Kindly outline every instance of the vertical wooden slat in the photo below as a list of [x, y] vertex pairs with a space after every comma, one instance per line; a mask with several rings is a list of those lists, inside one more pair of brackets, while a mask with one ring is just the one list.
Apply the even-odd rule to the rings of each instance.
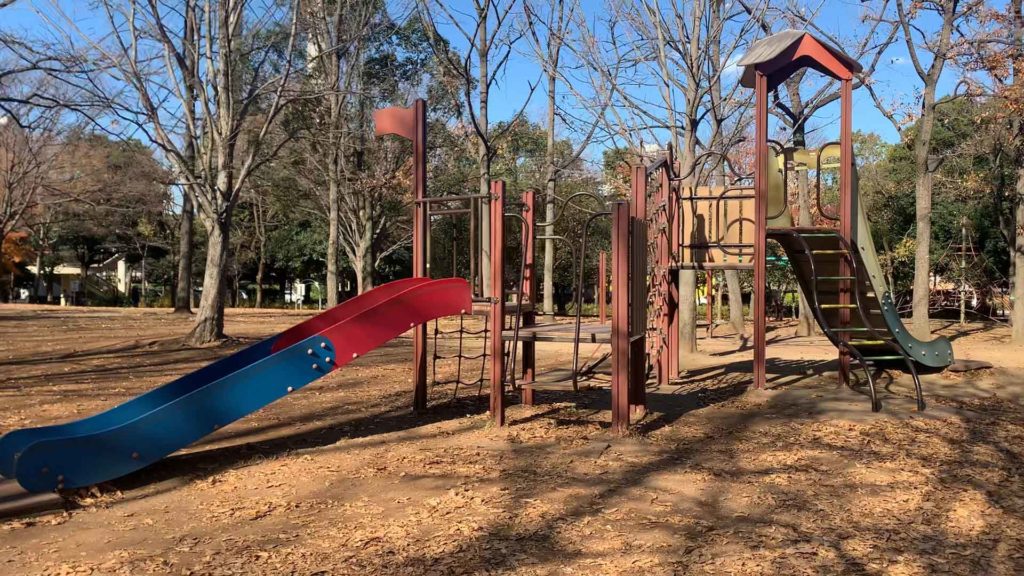
[[[521, 317], [523, 326], [534, 326], [536, 317], [536, 287], [534, 226], [536, 221], [535, 200], [535, 190], [529, 189], [523, 193], [523, 200], [525, 207], [521, 238], [524, 245], [525, 258], [523, 283], [520, 289], [519, 305], [525, 307]], [[523, 382], [533, 382], [535, 378], [535, 368], [536, 358], [535, 343], [525, 341], [518, 344], [522, 347], [522, 376]], [[522, 402], [526, 405], [534, 405], [534, 391], [532, 387], [523, 386], [522, 391]]]
[[502, 334], [504, 319], [504, 205], [505, 183], [499, 179], [491, 182], [491, 197], [489, 202], [491, 225], [490, 237], [491, 263], [490, 269], [492, 290], [490, 314], [491, 335], [490, 350], [491, 357], [490, 374], [490, 412], [497, 426], [502, 426], [505, 422], [504, 384], [505, 361]]
[[[841, 121], [840, 144], [840, 205], [839, 209], [840, 225], [840, 233], [845, 239], [852, 250], [856, 250], [856, 243], [853, 237], [853, 225], [854, 215], [852, 174], [853, 168], [852, 119], [852, 82], [849, 78], [841, 81]], [[844, 347], [839, 349], [839, 379], [844, 384], [849, 384], [849, 371], [850, 357]], [[851, 283], [845, 280], [840, 282], [840, 304], [847, 304], [851, 303]], [[850, 325], [851, 311], [841, 307], [839, 316], [841, 328]], [[848, 276], [852, 273], [847, 259], [841, 259], [840, 276]], [[844, 340], [849, 339], [849, 332], [841, 331], [839, 336]]]
[[663, 172], [661, 180], [667, 207], [668, 228], [667, 249], [665, 256], [666, 284], [669, 293], [667, 316], [668, 322], [667, 326], [668, 344], [666, 384], [678, 376], [680, 359], [680, 318], [679, 314], [680, 298], [678, 280], [679, 272], [668, 273], [668, 271], [678, 255], [682, 241], [681, 234], [681, 222], [680, 205], [677, 194], [670, 177], [673, 172], [678, 170], [673, 148], [669, 146], [667, 165]]
[[[422, 99], [417, 99], [414, 104], [413, 163], [414, 200], [421, 200], [427, 197], [427, 176], [426, 147], [427, 141], [426, 102]], [[413, 360], [414, 388], [413, 409], [419, 411], [427, 408], [427, 324], [421, 324], [413, 328]], [[413, 277], [427, 277], [428, 247], [427, 239], [428, 227], [427, 204], [423, 202], [414, 202], [413, 234]]]
[[623, 433], [628, 429], [629, 421], [628, 385], [629, 357], [629, 327], [630, 323], [628, 302], [629, 296], [628, 262], [629, 240], [629, 206], [623, 202], [615, 202], [612, 207], [612, 280], [614, 288], [612, 295], [611, 341], [612, 349], [612, 428], [615, 433]]
[[640, 194], [634, 200], [633, 216], [628, 239], [630, 254], [631, 275], [628, 279], [630, 296], [628, 304], [631, 310], [632, 322], [629, 335], [629, 409], [633, 417], [638, 418], [643, 416], [647, 409], [646, 390], [646, 366], [647, 288], [648, 211], [646, 194]]
[[763, 389], [766, 384], [766, 306], [765, 295], [766, 273], [766, 246], [768, 174], [767, 158], [768, 150], [767, 100], [768, 96], [767, 79], [763, 72], [755, 70], [755, 147], [755, 199], [754, 276], [753, 296], [754, 320], [754, 372], [753, 389]]

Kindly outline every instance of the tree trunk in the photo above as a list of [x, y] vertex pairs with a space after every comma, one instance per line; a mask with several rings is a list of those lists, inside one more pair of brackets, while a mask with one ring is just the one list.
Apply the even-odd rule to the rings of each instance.
[[37, 250], [35, 261], [36, 275], [33, 287], [34, 292], [30, 301], [37, 304], [41, 299], [41, 295], [45, 281], [44, 273], [42, 263], [42, 250]]
[[195, 346], [207, 344], [224, 339], [224, 300], [226, 285], [226, 270], [228, 262], [230, 221], [213, 221], [206, 225], [208, 236], [207, 252], [202, 293], [194, 326], [186, 338], [187, 344]]
[[[480, 202], [480, 213], [479, 217], [480, 227], [480, 240], [479, 244], [480, 254], [479, 273], [481, 277], [482, 292], [484, 297], [497, 296], [503, 296], [498, 293], [499, 287], [494, 289], [492, 294], [491, 277], [491, 259], [490, 238], [491, 234], [490, 211], [490, 201]], [[490, 163], [486, 144], [482, 139], [478, 145], [478, 160], [480, 164], [479, 183], [479, 194], [490, 194]], [[481, 100], [481, 107], [484, 108], [484, 100], [482, 95]]]
[[338, 269], [339, 259], [339, 189], [337, 173], [329, 174], [328, 192], [329, 212], [329, 227], [327, 249], [327, 263], [326, 280], [327, 302], [328, 308], [338, 305], [339, 283]]
[[181, 221], [179, 225], [179, 257], [177, 275], [177, 282], [174, 301], [174, 313], [191, 314], [192, 274], [194, 210], [190, 194], [185, 192], [183, 198]]
[[741, 337], [745, 335], [745, 322], [743, 312], [743, 307], [742, 290], [739, 270], [726, 270], [724, 274], [726, 282], [726, 286], [728, 294], [729, 310], [729, 322], [737, 336]]
[[696, 326], [698, 318], [696, 302], [697, 274], [695, 270], [679, 270], [679, 304], [680, 354], [687, 354], [697, 352]]
[[265, 249], [265, 245], [261, 242], [260, 252], [258, 261], [258, 265], [256, 275], [256, 285], [255, 302], [254, 304], [256, 308], [263, 308], [264, 304], [264, 297], [263, 284], [265, 276], [266, 266]]
[[[1024, 143], [1021, 139], [1024, 134], [1024, 121], [1018, 116], [1011, 121], [1012, 149], [1016, 152], [1017, 168], [1016, 177], [1014, 250], [1011, 262], [1013, 284], [1012, 288], [1013, 303], [1011, 315], [1012, 329], [1012, 342], [1017, 343], [1024, 343]], [[1024, 92], [1024, 11], [1021, 0], [1014, 0], [1011, 5], [1014, 22], [1015, 57], [1012, 65], [1013, 85], [1018, 96]]]
[[[555, 103], [556, 78], [554, 72], [548, 72], [548, 105], [547, 146], [546, 153], [547, 169], [545, 201], [545, 220], [550, 222], [554, 219], [555, 213], [557, 171], [555, 164]], [[553, 291], [554, 287], [554, 266], [555, 250], [554, 239], [545, 239], [544, 244], [544, 259], [543, 268], [544, 272], [543, 289], [543, 313], [550, 318], [553, 317], [554, 309]], [[545, 235], [554, 236], [554, 225], [545, 228]]]
[[1017, 224], [1014, 241], [1015, 249], [1012, 262], [1013, 298], [1011, 318], [1012, 326], [1012, 340], [1016, 343], [1024, 342], [1024, 166], [1019, 166], [1017, 170], [1015, 220]]
[[[477, 36], [479, 107], [477, 118], [479, 178], [479, 193], [485, 195], [490, 193], [491, 176], [490, 169], [488, 104], [490, 82], [488, 61], [489, 57], [490, 41], [488, 30], [488, 16], [490, 9], [490, 3], [484, 3], [482, 8], [478, 8], [478, 25]], [[480, 202], [480, 263], [479, 270], [482, 280], [481, 286], [484, 297], [504, 297], [502, 287], [491, 287], [491, 268], [492, 256], [490, 247], [491, 227], [489, 202]]]
[[[143, 255], [140, 266], [141, 272], [141, 293], [139, 303], [139, 307], [143, 308], [147, 307], [146, 300], [147, 289], [146, 260], [148, 249], [148, 243], [143, 250]], [[129, 287], [131, 284], [129, 279], [129, 281]]]
[[934, 86], [925, 90], [923, 112], [919, 122], [919, 131], [915, 138], [914, 149], [916, 174], [915, 183], [916, 229], [916, 243], [913, 288], [911, 330], [918, 339], [926, 339], [930, 337], [929, 315], [931, 218], [932, 204], [932, 175], [935, 167], [929, 157], [935, 115]]
[[368, 226], [363, 229], [363, 234], [355, 248], [352, 258], [352, 263], [356, 277], [357, 293], [361, 294], [374, 287], [373, 277], [374, 273], [374, 258], [372, 252], [372, 229]]

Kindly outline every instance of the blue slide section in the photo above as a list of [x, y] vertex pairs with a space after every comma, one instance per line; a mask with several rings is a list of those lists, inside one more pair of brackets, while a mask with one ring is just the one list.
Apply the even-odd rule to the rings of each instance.
[[63, 424], [11, 431], [0, 438], [0, 475], [9, 478], [15, 478], [15, 464], [22, 452], [34, 443], [51, 439], [94, 433], [134, 419], [195, 391], [209, 383], [229, 375], [241, 367], [254, 363], [270, 354], [274, 338], [269, 338], [158, 388], [111, 409], [88, 418]]
[[89, 486], [139, 470], [223, 427], [303, 387], [417, 325], [434, 318], [462, 313], [472, 305], [468, 283], [460, 279], [433, 280], [417, 278], [388, 283], [331, 309], [296, 326], [95, 416], [59, 425], [17, 430], [0, 437], [0, 475], [17, 480], [30, 493]]

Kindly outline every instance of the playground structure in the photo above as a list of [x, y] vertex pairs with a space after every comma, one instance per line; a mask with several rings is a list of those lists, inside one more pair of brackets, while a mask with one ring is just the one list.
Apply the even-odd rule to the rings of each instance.
[[[756, 42], [743, 60], [743, 85], [754, 88], [756, 101], [755, 169], [752, 184], [697, 186], [678, 167], [672, 148], [651, 164], [632, 166], [629, 198], [591, 197], [604, 206], [587, 217], [581, 250], [586, 251], [589, 225], [600, 217], [611, 219], [611, 323], [582, 324], [581, 314], [583, 266], [578, 269], [574, 323], [540, 324], [536, 312], [535, 240], [547, 238], [535, 232], [554, 223], [536, 221], [535, 192], [525, 191], [520, 202], [511, 202], [504, 181], [493, 180], [489, 194], [431, 197], [427, 194], [426, 103], [419, 99], [411, 108], [389, 108], [375, 113], [377, 132], [407, 138], [413, 143], [413, 277], [382, 285], [261, 342], [96, 416], [61, 425], [17, 430], [0, 437], [0, 474], [34, 493], [88, 486], [136, 471], [343, 366], [410, 329], [413, 337], [413, 408], [427, 409], [429, 321], [445, 316], [485, 315], [483, 352], [465, 355], [461, 340], [468, 332], [460, 318], [457, 387], [464, 357], [486, 362], [490, 412], [496, 424], [504, 425], [508, 386], [519, 391], [523, 404], [534, 404], [538, 389], [578, 389], [580, 342], [605, 343], [611, 347], [611, 429], [620, 434], [647, 411], [647, 385], [666, 385], [679, 376], [679, 288], [674, 280], [679, 270], [754, 269], [753, 389], [766, 386], [766, 242], [773, 239], [783, 247], [823, 332], [839, 351], [839, 380], [849, 385], [852, 362], [862, 367], [873, 411], [880, 409], [871, 371], [882, 367], [906, 370], [914, 381], [919, 409], [925, 409], [918, 372], [943, 368], [954, 360], [949, 342], [941, 337], [928, 343], [913, 338], [902, 325], [880, 269], [863, 207], [859, 205], [852, 142], [852, 78], [860, 68], [855, 61], [803, 31], [786, 31]], [[805, 66], [840, 81], [841, 129], [839, 141], [812, 152], [771, 143], [768, 139], [768, 92]], [[831, 157], [839, 170], [838, 213], [823, 205], [819, 180], [816, 210], [838, 228], [793, 228], [786, 191], [789, 173], [797, 157], [814, 162], [819, 175]], [[470, 281], [460, 278], [430, 279], [430, 230], [432, 217], [464, 215], [470, 219]], [[570, 375], [551, 378], [536, 371], [536, 342], [572, 342], [573, 363]], [[507, 226], [519, 226], [521, 233], [517, 274], [507, 277]], [[475, 254], [487, 242], [491, 252], [490, 268], [482, 267]], [[490, 234], [484, 238], [476, 219], [488, 218]], [[435, 340], [443, 334], [435, 324], [433, 361], [440, 359]], [[481, 277], [489, 275], [492, 294], [483, 293]], [[483, 370], [474, 383], [483, 385]]]
[[[757, 42], [739, 64], [744, 67], [742, 84], [756, 90], [755, 167], [753, 175], [729, 185], [696, 186], [690, 174], [682, 174], [671, 148], [650, 165], [633, 166], [629, 199], [609, 199], [606, 213], [612, 217], [612, 323], [608, 332], [599, 324], [581, 328], [578, 310], [571, 340], [559, 325], [534, 325], [533, 296], [533, 193], [525, 193], [524, 265], [510, 334], [503, 334], [506, 302], [504, 295], [482, 298], [490, 304], [490, 396], [492, 416], [499, 425], [504, 422], [505, 380], [522, 390], [524, 404], [534, 403], [533, 391], [565, 382], [541, 378], [535, 372], [535, 341], [573, 341], [572, 389], [577, 389], [579, 342], [608, 342], [612, 360], [611, 389], [612, 429], [621, 433], [628, 428], [631, 417], [644, 414], [649, 373], [655, 386], [664, 386], [679, 376], [679, 290], [674, 278], [680, 269], [704, 270], [753, 269], [754, 366], [752, 388], [766, 387], [766, 294], [767, 240], [779, 243], [825, 336], [839, 351], [839, 381], [851, 386], [851, 363], [861, 368], [873, 411], [881, 409], [873, 374], [878, 369], [905, 370], [913, 381], [918, 409], [926, 408], [918, 373], [943, 369], [954, 361], [948, 339], [918, 340], [902, 324], [876, 255], [868, 221], [859, 199], [852, 141], [852, 82], [861, 65], [804, 31], [785, 31]], [[813, 68], [840, 83], [840, 138], [813, 151], [768, 140], [768, 93], [802, 68]], [[815, 209], [824, 221], [836, 222], [836, 227], [794, 227], [787, 193], [790, 176], [800, 167], [816, 172]], [[506, 214], [504, 182], [496, 181], [490, 194], [492, 286], [505, 286], [503, 226]], [[838, 199], [835, 209], [822, 200], [822, 172], [838, 168]], [[522, 341], [521, 381], [515, 382], [516, 345]], [[413, 244], [416, 254], [427, 249]], [[581, 279], [575, 293], [582, 293]]]

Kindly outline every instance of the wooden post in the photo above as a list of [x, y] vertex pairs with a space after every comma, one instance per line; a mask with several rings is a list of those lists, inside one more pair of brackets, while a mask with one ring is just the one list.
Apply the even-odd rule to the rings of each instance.
[[607, 322], [607, 266], [606, 261], [607, 253], [604, 251], [599, 251], [599, 274], [597, 295], [598, 299], [599, 323], [603, 325]]
[[679, 309], [680, 305], [679, 273], [667, 273], [674, 260], [673, 254], [681, 254], [681, 222], [680, 205], [670, 177], [678, 170], [673, 147], [669, 146], [666, 167], [663, 171], [661, 182], [664, 189], [663, 195], [667, 211], [667, 248], [664, 258], [665, 273], [669, 296], [668, 303], [668, 356], [666, 385], [680, 374], [680, 351], [681, 329]]
[[612, 364], [612, 431], [619, 434], [625, 433], [629, 425], [629, 344], [629, 327], [630, 323], [628, 301], [629, 290], [628, 279], [629, 227], [629, 205], [622, 201], [612, 204], [612, 280], [613, 284], [611, 328]]
[[628, 230], [628, 276], [625, 280], [628, 287], [629, 328], [628, 332], [629, 348], [629, 374], [628, 378], [629, 396], [629, 409], [633, 417], [639, 419], [645, 414], [647, 409], [646, 390], [647, 277], [648, 219], [646, 194], [641, 194], [632, 200], [630, 224]]
[[501, 180], [494, 180], [491, 184], [491, 198], [489, 204], [491, 224], [490, 237], [491, 265], [490, 270], [492, 291], [490, 313], [491, 334], [490, 403], [490, 412], [496, 425], [503, 426], [505, 422], [504, 381], [504, 344], [502, 336], [504, 317], [504, 207], [505, 182]]
[[767, 77], [759, 70], [755, 70], [755, 199], [754, 278], [752, 298], [753, 318], [754, 325], [753, 354], [754, 389], [763, 389], [766, 385], [766, 307], [765, 294], [766, 272], [766, 252], [768, 173], [767, 157], [768, 151], [768, 116], [767, 112], [768, 86]]
[[[522, 326], [534, 326], [536, 317], [536, 288], [534, 227], [536, 220], [535, 197], [535, 190], [529, 189], [523, 193], [523, 200], [525, 207], [521, 238], [523, 243], [525, 256], [523, 281], [518, 300], [518, 305], [522, 307]], [[522, 347], [522, 383], [532, 383], [535, 379], [535, 371], [536, 355], [534, 342], [523, 341], [518, 344]], [[534, 391], [532, 387], [522, 386], [522, 401], [524, 405], [534, 405]]]
[[[841, 120], [840, 143], [840, 234], [846, 240], [852, 252], [857, 250], [856, 240], [853, 236], [853, 223], [856, 216], [854, 212], [852, 175], [853, 171], [852, 114], [852, 79], [843, 79], [841, 83]], [[844, 347], [839, 348], [839, 377], [842, 384], [849, 385], [850, 356]], [[840, 304], [847, 305], [852, 301], [851, 296], [852, 282], [843, 279], [840, 283]], [[850, 326], [851, 310], [844, 307], [839, 310], [840, 327]], [[839, 274], [843, 276], [850, 276], [852, 272], [847, 260], [842, 258]], [[843, 329], [840, 333], [841, 340], [849, 340], [849, 333]], [[850, 253], [851, 259], [855, 255]]]
[[[427, 197], [427, 173], [426, 152], [427, 140], [426, 101], [418, 98], [414, 104], [414, 135], [413, 139], [414, 198], [419, 201]], [[423, 323], [414, 328], [414, 410], [425, 410], [427, 406], [427, 325]], [[418, 258], [414, 256], [413, 277], [427, 277], [428, 218], [427, 217], [428, 205], [422, 202], [417, 202], [414, 211], [414, 238], [419, 247], [414, 253]]]

